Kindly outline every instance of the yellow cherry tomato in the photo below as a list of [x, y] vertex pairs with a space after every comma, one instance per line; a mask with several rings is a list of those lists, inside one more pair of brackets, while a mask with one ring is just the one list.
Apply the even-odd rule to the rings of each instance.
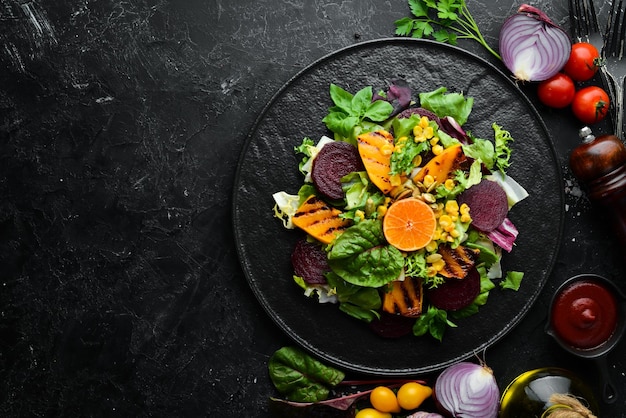
[[392, 414], [385, 412], [381, 412], [373, 408], [366, 408], [361, 410], [356, 414], [355, 418], [392, 418]]
[[402, 385], [398, 391], [397, 398], [399, 405], [406, 410], [410, 410], [417, 409], [425, 400], [431, 396], [433, 390], [428, 386], [422, 385], [416, 382], [409, 382]]
[[401, 411], [396, 395], [391, 389], [385, 386], [377, 386], [370, 394], [370, 402], [372, 406], [376, 409], [381, 412], [391, 412], [396, 413]]

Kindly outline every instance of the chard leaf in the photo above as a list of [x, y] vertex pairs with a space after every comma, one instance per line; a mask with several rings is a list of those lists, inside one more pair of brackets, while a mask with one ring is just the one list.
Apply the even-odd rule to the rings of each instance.
[[325, 365], [299, 349], [294, 347], [283, 347], [274, 353], [270, 359], [268, 365], [270, 377], [277, 390], [290, 401], [305, 402], [317, 402], [327, 399], [330, 392], [330, 387], [334, 387], [344, 379], [345, 374], [341, 371]]
[[348, 228], [337, 238], [329, 255], [329, 265], [334, 272], [347, 282], [355, 285], [367, 287], [380, 287], [396, 279], [401, 273], [404, 262], [401, 252], [394, 247], [386, 243], [382, 229], [382, 222], [378, 220], [365, 220]]

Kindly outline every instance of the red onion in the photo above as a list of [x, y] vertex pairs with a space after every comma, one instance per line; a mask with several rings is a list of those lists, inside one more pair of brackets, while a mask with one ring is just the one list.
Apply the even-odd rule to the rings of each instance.
[[542, 81], [548, 79], [558, 73], [565, 66], [571, 51], [571, 39], [565, 31], [551, 21], [545, 13], [534, 7], [523, 4], [515, 15], [510, 16], [505, 22], [500, 30], [499, 41], [500, 54], [505, 65], [519, 81]]
[[445, 415], [456, 418], [471, 418], [479, 416], [485, 418], [496, 418], [498, 414], [500, 393], [495, 378], [491, 369], [486, 366], [468, 362], [460, 362], [445, 369], [438, 377], [435, 384], [434, 393], [437, 404], [441, 411]]

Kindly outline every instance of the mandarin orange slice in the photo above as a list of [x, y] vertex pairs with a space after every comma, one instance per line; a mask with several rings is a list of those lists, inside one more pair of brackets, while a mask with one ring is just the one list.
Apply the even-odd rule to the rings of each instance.
[[407, 198], [396, 201], [390, 205], [383, 220], [383, 230], [385, 237], [389, 244], [402, 251], [415, 251], [424, 247], [431, 241], [435, 233], [437, 223], [435, 215], [431, 207], [423, 201], [415, 198]]

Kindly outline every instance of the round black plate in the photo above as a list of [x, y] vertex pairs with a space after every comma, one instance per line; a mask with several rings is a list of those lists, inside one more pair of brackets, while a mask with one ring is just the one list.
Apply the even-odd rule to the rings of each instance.
[[[431, 41], [393, 38], [359, 44], [336, 52], [312, 64], [287, 83], [274, 97], [260, 116], [250, 134], [241, 156], [234, 188], [233, 205], [234, 234], [241, 265], [251, 288], [261, 304], [274, 321], [299, 345], [328, 363], [347, 370], [378, 375], [408, 375], [438, 370], [483, 351], [511, 330], [531, 308], [552, 269], [560, 242], [564, 211], [562, 179], [552, 143], [544, 125], [533, 106], [509, 78], [487, 62], [459, 48]], [[474, 98], [474, 107], [466, 126], [475, 136], [493, 139], [492, 122], [498, 122], [514, 136], [512, 164], [508, 172], [529, 191], [530, 196], [512, 209], [510, 217], [520, 231], [515, 250], [503, 258], [504, 269], [526, 272], [520, 291], [493, 289], [487, 304], [474, 316], [457, 321], [458, 328], [448, 328], [441, 343], [430, 337], [407, 336], [400, 339], [383, 339], [371, 332], [367, 325], [341, 313], [335, 305], [320, 304], [303, 296], [300, 288], [293, 282], [290, 255], [295, 242], [304, 235], [301, 231], [285, 229], [273, 215], [273, 192], [284, 191], [295, 194], [302, 183], [294, 148], [307, 136], [315, 141], [328, 132], [321, 121], [330, 106], [329, 85], [334, 83], [353, 93], [366, 86], [373, 86], [374, 91], [386, 88], [391, 80], [400, 78], [407, 81], [415, 94], [446, 86], [449, 92], [461, 92]]]

